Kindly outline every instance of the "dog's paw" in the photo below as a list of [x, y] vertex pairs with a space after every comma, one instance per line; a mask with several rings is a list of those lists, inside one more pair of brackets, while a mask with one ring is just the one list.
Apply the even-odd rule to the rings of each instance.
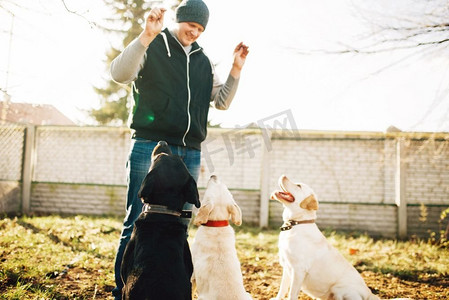
[[193, 223], [195, 226], [199, 226], [203, 224], [204, 223], [206, 222], [203, 222], [200, 220], [195, 219], [193, 222]]
[[236, 220], [232, 222], [237, 226], [241, 226], [242, 224], [242, 220]]

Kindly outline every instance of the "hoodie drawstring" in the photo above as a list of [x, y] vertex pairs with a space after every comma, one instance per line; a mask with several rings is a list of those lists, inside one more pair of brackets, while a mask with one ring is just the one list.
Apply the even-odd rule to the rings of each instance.
[[167, 37], [165, 33], [166, 32], [161, 32], [160, 34], [162, 35], [167, 51], [167, 52], [168, 57], [172, 57], [171, 56], [170, 50]]

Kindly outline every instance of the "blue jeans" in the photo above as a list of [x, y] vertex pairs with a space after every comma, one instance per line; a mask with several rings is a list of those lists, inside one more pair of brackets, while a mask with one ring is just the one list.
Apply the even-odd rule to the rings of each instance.
[[[116, 256], [114, 269], [115, 273], [115, 280], [116, 286], [113, 290], [112, 293], [116, 299], [121, 299], [121, 291], [123, 287], [123, 283], [120, 274], [120, 270], [122, 259], [126, 246], [130, 239], [131, 234], [133, 230], [134, 223], [142, 211], [143, 205], [141, 201], [138, 197], [138, 192], [142, 182], [147, 174], [151, 164], [151, 153], [158, 142], [137, 138], [131, 140], [131, 148], [127, 162], [128, 184], [126, 206], [126, 215], [124, 219], [122, 231]], [[174, 155], [178, 155], [184, 162], [193, 178], [197, 181], [199, 176], [201, 157], [201, 152], [198, 150], [180, 146], [176, 146], [170, 145], [171, 150]], [[184, 210], [190, 210], [193, 205], [187, 202], [184, 206]], [[190, 224], [190, 219], [183, 219], [186, 225]]]

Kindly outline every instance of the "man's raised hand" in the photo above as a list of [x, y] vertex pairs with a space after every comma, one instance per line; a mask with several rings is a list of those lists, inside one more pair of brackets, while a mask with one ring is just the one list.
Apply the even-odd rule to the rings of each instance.
[[163, 8], [156, 8], [158, 7], [151, 9], [147, 16], [145, 20], [145, 27], [143, 31], [140, 35], [139, 38], [142, 44], [146, 47], [150, 44], [153, 39], [161, 32], [163, 26], [164, 14], [167, 10]]

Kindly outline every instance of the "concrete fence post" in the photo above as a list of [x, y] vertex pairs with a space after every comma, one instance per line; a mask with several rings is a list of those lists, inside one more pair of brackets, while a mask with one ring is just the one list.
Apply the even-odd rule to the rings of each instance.
[[31, 125], [27, 125], [25, 132], [24, 145], [24, 151], [22, 169], [22, 213], [26, 214], [30, 212], [31, 206], [31, 188], [33, 165], [34, 160], [35, 144], [35, 126]]
[[270, 193], [269, 189], [270, 171], [270, 157], [269, 153], [271, 149], [271, 132], [267, 131], [267, 137], [270, 141], [265, 141], [266, 144], [262, 151], [261, 170], [260, 195], [260, 209], [259, 222], [259, 226], [263, 228], [268, 227], [269, 223], [269, 201]]
[[405, 165], [404, 161], [405, 157], [404, 153], [405, 151], [404, 142], [404, 138], [398, 138], [396, 141], [396, 157], [395, 180], [395, 202], [398, 208], [398, 238], [403, 239], [407, 238], [407, 200], [405, 194], [405, 181], [406, 177], [405, 170]]

